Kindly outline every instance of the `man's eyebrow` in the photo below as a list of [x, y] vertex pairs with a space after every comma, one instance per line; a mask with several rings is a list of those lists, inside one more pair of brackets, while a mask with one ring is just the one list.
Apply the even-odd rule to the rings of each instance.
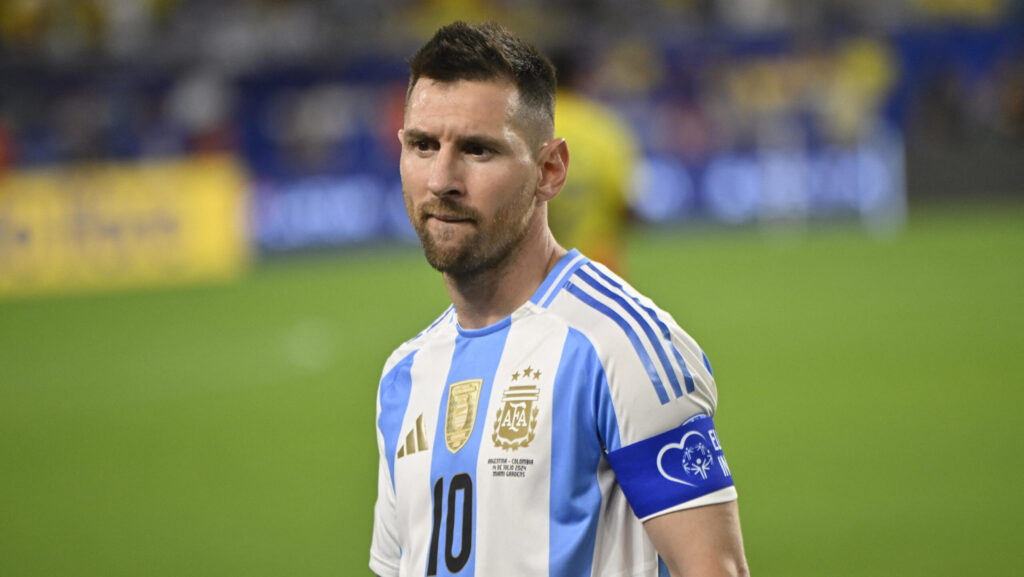
[[466, 148], [474, 146], [481, 146], [485, 148], [496, 150], [503, 150], [505, 147], [504, 142], [499, 139], [485, 135], [466, 135], [456, 139], [457, 146], [461, 148]]
[[415, 142], [421, 140], [437, 140], [437, 138], [428, 132], [419, 129], [411, 128], [403, 130], [403, 139], [407, 142]]

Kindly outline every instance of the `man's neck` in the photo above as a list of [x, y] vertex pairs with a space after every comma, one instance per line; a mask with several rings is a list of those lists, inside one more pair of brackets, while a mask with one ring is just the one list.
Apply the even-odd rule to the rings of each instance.
[[466, 329], [480, 329], [491, 325], [507, 317], [529, 300], [548, 274], [568, 251], [557, 244], [546, 228], [537, 239], [526, 239], [519, 249], [510, 255], [508, 259], [494, 268], [470, 276], [456, 277], [445, 274], [445, 285], [457, 313], [459, 325]]

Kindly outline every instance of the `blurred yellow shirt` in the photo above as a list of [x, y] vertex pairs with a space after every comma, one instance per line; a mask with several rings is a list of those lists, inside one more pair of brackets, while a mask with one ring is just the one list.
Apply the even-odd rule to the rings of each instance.
[[563, 247], [578, 249], [592, 259], [600, 262], [622, 274], [622, 248], [628, 216], [627, 199], [631, 187], [637, 150], [636, 139], [627, 123], [607, 106], [571, 92], [559, 91], [556, 102], [555, 134], [567, 140], [570, 157], [568, 176], [564, 188], [549, 204], [549, 222], [556, 238]]

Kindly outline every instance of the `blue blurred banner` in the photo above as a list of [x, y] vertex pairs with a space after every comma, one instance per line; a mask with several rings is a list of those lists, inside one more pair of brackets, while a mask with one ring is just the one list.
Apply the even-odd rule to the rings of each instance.
[[788, 222], [827, 217], [859, 217], [866, 225], [887, 227], [899, 224], [905, 212], [903, 139], [896, 126], [887, 129], [850, 147], [831, 146], [767, 149], [744, 152], [729, 151], [716, 154], [705, 163], [693, 165], [670, 156], [647, 156], [638, 170], [636, 192], [631, 204], [634, 213], [646, 222], [670, 222], [698, 218], [733, 224], [760, 222]]
[[372, 174], [354, 174], [350, 175], [325, 175], [288, 179], [261, 179], [254, 183], [252, 191], [252, 234], [256, 245], [265, 252], [284, 252], [315, 247], [337, 246], [386, 238], [416, 238], [413, 230], [407, 219], [399, 183], [386, 175]]

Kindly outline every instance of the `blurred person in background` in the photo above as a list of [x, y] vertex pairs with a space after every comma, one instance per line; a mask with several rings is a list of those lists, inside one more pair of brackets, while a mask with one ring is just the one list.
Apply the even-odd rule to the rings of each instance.
[[383, 370], [377, 400], [378, 488], [369, 567], [379, 575], [583, 576], [740, 575], [747, 574], [734, 485], [712, 422], [718, 394], [706, 355], [673, 319], [604, 266], [558, 244], [548, 227], [547, 206], [565, 186], [570, 156], [566, 140], [554, 137], [555, 79], [553, 67], [536, 49], [494, 24], [473, 26], [458, 22], [440, 29], [412, 58], [403, 130], [400, 169], [406, 206], [429, 263], [441, 273], [452, 304], [432, 325], [393, 352]]
[[566, 49], [555, 55], [554, 62], [558, 79], [558, 91], [556, 101], [555, 132], [572, 147], [572, 161], [574, 168], [557, 197], [548, 206], [549, 226], [560, 243], [576, 248], [619, 274], [624, 274], [623, 251], [629, 216], [628, 201], [638, 149], [637, 140], [630, 127], [613, 109], [586, 95], [584, 90], [586, 71], [579, 55], [571, 49]]

